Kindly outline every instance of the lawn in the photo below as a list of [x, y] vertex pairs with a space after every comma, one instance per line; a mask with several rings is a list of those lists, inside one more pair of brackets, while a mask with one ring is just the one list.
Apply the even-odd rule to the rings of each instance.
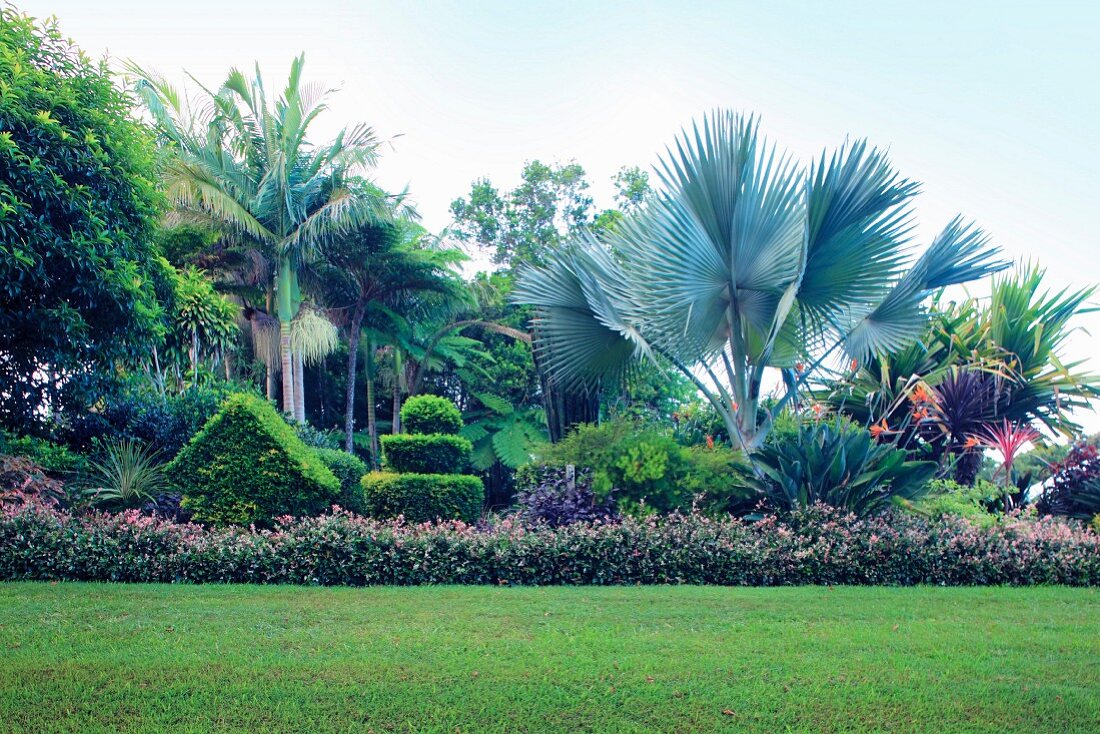
[[371, 732], [714, 732], [1094, 732], [1100, 730], [1100, 591], [1057, 588], [851, 588], [581, 587], [529, 588], [449, 587], [347, 589], [331, 588], [0, 583], [0, 730], [19, 732]]

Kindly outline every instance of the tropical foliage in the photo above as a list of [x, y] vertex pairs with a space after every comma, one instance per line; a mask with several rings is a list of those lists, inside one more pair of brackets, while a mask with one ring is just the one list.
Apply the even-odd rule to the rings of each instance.
[[303, 364], [309, 330], [300, 329], [299, 340], [292, 339], [294, 319], [300, 315], [303, 300], [299, 277], [300, 264], [315, 257], [322, 238], [390, 215], [382, 200], [351, 184], [376, 162], [378, 142], [372, 128], [362, 124], [347, 127], [324, 145], [307, 138], [311, 126], [325, 109], [325, 98], [332, 90], [302, 83], [303, 56], [293, 61], [286, 85], [280, 96], [270, 101], [260, 74], [250, 79], [234, 68], [216, 92], [201, 86], [201, 100], [191, 109], [179, 91], [160, 76], [134, 67], [135, 86], [171, 149], [162, 177], [168, 194], [184, 216], [240, 238], [261, 257], [271, 262], [279, 334], [278, 367], [281, 371], [283, 410], [304, 421]]
[[156, 449], [129, 439], [107, 441], [103, 444], [100, 457], [89, 461], [86, 471], [80, 481], [85, 498], [95, 506], [117, 510], [137, 508], [169, 490], [170, 486], [165, 474], [160, 454]]
[[[331, 120], [331, 87], [305, 81], [303, 57], [294, 58], [284, 85], [234, 69], [216, 86], [191, 78], [188, 89], [131, 64], [122, 84], [45, 24], [3, 8], [0, 55], [0, 578], [22, 573], [86, 577], [363, 583], [372, 581], [611, 582], [704, 580], [720, 582], [1092, 583], [1096, 550], [1080, 519], [1096, 526], [1095, 447], [1080, 441], [1079, 416], [1100, 392], [1100, 377], [1066, 355], [1095, 290], [1050, 289], [1038, 264], [1007, 268], [980, 229], [956, 217], [926, 244], [914, 238], [917, 184], [895, 171], [884, 151], [854, 140], [803, 165], [763, 138], [755, 118], [718, 110], [684, 130], [653, 171], [624, 166], [611, 181], [611, 208], [602, 209], [581, 163], [527, 160], [512, 187], [481, 178], [451, 204], [447, 230], [422, 227], [410, 191], [386, 192], [372, 179], [383, 143], [368, 125]], [[988, 298], [970, 297], [957, 286], [988, 276]]]
[[63, 37], [54, 20], [39, 24], [8, 6], [0, 7], [0, 425], [21, 431], [46, 432], [49, 419], [67, 412], [79, 413], [110, 391], [119, 367], [136, 365], [161, 336], [161, 309], [155, 289], [160, 274], [152, 235], [163, 198], [156, 188], [155, 153], [152, 136], [132, 117], [132, 102], [112, 79], [105, 62], [94, 63]]
[[795, 387], [818, 362], [841, 355], [858, 365], [874, 355], [906, 347], [919, 337], [925, 324], [925, 299], [941, 287], [973, 280], [1003, 267], [981, 231], [956, 218], [916, 260], [910, 259], [911, 201], [918, 187], [894, 172], [883, 153], [860, 142], [846, 145], [804, 169], [760, 138], [754, 118], [717, 111], [683, 133], [658, 169], [664, 189], [638, 214], [627, 219], [600, 240], [584, 234], [547, 258], [545, 267], [528, 268], [520, 275], [516, 300], [536, 307], [536, 351], [557, 383], [593, 389], [603, 380], [620, 380], [634, 360], [659, 354], [692, 380], [722, 418], [735, 445], [752, 450], [762, 445], [775, 411], [758, 412], [767, 368], [786, 370], [789, 400], [796, 395]]

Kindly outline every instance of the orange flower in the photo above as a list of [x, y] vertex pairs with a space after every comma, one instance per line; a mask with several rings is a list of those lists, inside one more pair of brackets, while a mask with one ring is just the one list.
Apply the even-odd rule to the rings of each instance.
[[913, 411], [911, 415], [914, 420], [919, 421], [928, 418], [929, 414], [927, 409], [923, 407], [919, 407]]
[[812, 410], [816, 416], [820, 417], [824, 411], [824, 407], [820, 404], [816, 403], [812, 406]]
[[853, 372], [854, 371], [858, 370], [859, 366], [859, 361], [856, 359], [852, 359], [850, 364], [850, 368]]
[[974, 436], [969, 436], [966, 440], [964, 444], [964, 449], [972, 449], [977, 447], [982, 443], [978, 438]]
[[910, 396], [910, 400], [915, 404], [930, 403], [934, 403], [934, 398], [925, 385], [922, 383], [915, 388]]
[[706, 435], [706, 447], [709, 449], [713, 449], [715, 444], [714, 439], [712, 435]]
[[883, 418], [880, 423], [872, 425], [869, 430], [873, 438], [877, 440], [884, 434], [889, 433], [889, 427], [885, 418]]

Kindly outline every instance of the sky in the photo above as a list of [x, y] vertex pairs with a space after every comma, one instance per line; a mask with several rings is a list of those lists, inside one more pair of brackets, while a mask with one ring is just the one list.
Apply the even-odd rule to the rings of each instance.
[[[525, 160], [576, 161], [587, 170], [598, 207], [612, 205], [610, 178], [624, 164], [650, 168], [681, 127], [716, 107], [757, 113], [766, 136], [805, 161], [851, 137], [889, 148], [895, 167], [924, 186], [917, 202], [920, 241], [927, 242], [958, 212], [980, 224], [1012, 260], [1034, 260], [1046, 267], [1052, 289], [1100, 283], [1100, 250], [1094, 217], [1100, 202], [1100, 82], [1100, 3], [999, 1], [833, 2], [546, 2], [481, 0], [420, 2], [192, 0], [186, 4], [128, 0], [15, 0], [19, 8], [38, 17], [57, 15], [63, 32], [89, 53], [135, 62], [183, 84], [186, 72], [214, 86], [235, 66], [248, 70], [257, 62], [269, 80], [284, 79], [293, 55], [306, 53], [305, 78], [340, 86], [317, 133], [330, 133], [351, 122], [367, 122], [389, 143], [377, 174], [379, 182], [394, 191], [408, 185], [428, 228], [437, 231], [449, 225], [448, 204], [482, 176], [504, 188], [515, 184]], [[1100, 363], [1100, 315], [1088, 316], [1069, 347], [1069, 357]], [[1089, 430], [1100, 430], [1100, 415], [1082, 416]]]

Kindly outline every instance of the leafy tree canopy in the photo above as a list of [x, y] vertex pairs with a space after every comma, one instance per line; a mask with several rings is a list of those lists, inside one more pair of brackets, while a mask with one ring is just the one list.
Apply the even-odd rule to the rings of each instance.
[[161, 200], [154, 183], [155, 147], [150, 133], [131, 117], [131, 100], [114, 83], [103, 61], [94, 62], [62, 37], [54, 21], [37, 22], [9, 7], [0, 9], [0, 373], [0, 423], [23, 431], [33, 428], [46, 413], [93, 402], [113, 376], [115, 366], [143, 357], [162, 323], [154, 287], [158, 267], [152, 233]]

